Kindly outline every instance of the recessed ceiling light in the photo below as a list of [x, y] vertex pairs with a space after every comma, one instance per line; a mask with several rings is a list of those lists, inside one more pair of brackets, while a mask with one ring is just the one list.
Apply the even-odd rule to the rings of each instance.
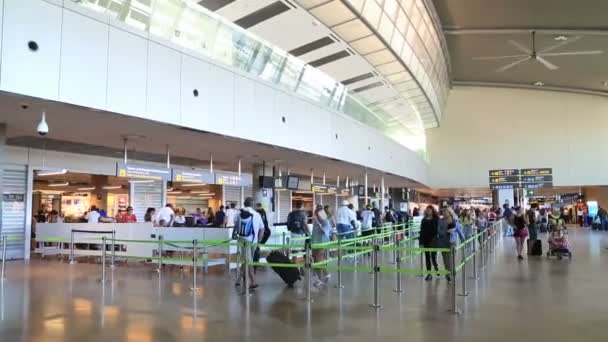
[[541, 87], [544, 86], [544, 83], [539, 81], [540, 82], [535, 82], [534, 85], [537, 86]]
[[50, 187], [61, 187], [68, 186], [69, 184], [69, 182], [63, 182], [59, 183], [51, 183], [47, 185]]
[[602, 85], [608, 87], [608, 81], [604, 81], [603, 80]]
[[567, 37], [563, 35], [560, 35], [553, 38], [555, 39], [553, 40], [558, 41], [564, 41], [568, 40], [568, 37]]

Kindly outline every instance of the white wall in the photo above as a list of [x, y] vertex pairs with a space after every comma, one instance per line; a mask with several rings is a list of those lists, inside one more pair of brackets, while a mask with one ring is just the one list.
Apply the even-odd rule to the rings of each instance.
[[[246, 139], [312, 153], [369, 167], [412, 179], [423, 184], [427, 182], [427, 165], [418, 155], [375, 130], [341, 114], [316, 105], [301, 97], [217, 64], [192, 51], [184, 49], [129, 28], [109, 17], [90, 12], [69, 1], [17, 0], [3, 0], [2, 58], [0, 68], [0, 90], [74, 104]], [[34, 53], [28, 49], [28, 41], [36, 41], [40, 48]], [[194, 97], [195, 88], [200, 95]]]
[[430, 185], [437, 188], [488, 187], [488, 173], [489, 169], [552, 167], [554, 174], [554, 184], [559, 186], [574, 185], [608, 185], [608, 154], [604, 152], [608, 143], [608, 97], [547, 91], [478, 87], [455, 87], [451, 92], [441, 127], [426, 131], [430, 158]]

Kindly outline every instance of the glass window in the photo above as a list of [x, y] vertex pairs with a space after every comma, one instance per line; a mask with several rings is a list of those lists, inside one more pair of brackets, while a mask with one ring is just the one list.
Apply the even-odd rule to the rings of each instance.
[[380, 35], [386, 42], [390, 42], [391, 41], [394, 29], [394, 25], [392, 21], [390, 20], [386, 14], [383, 14], [381, 18], [380, 27], [379, 25], [379, 30], [378, 30]]
[[399, 9], [395, 25], [398, 30], [405, 36], [407, 32], [409, 24], [409, 20], [404, 11]]
[[397, 0], [385, 0], [384, 5], [384, 11], [390, 19], [394, 21], [397, 14], [397, 11], [399, 7]]

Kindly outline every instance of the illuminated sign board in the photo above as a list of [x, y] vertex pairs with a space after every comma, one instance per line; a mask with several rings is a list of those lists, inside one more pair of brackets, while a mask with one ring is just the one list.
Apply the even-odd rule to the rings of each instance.
[[311, 190], [313, 193], [320, 194], [336, 194], [337, 192], [337, 187], [334, 185], [322, 184], [318, 184], [316, 183], [311, 185]]
[[160, 180], [169, 180], [171, 175], [171, 169], [164, 168], [160, 168], [138, 164], [131, 164], [117, 163], [116, 176], [121, 177], [136, 178], [141, 179]]
[[177, 182], [191, 183], [210, 184], [214, 183], [215, 177], [214, 179], [214, 174], [206, 170], [202, 170], [198, 171], [185, 169], [172, 169], [172, 178], [171, 176], [172, 181]]

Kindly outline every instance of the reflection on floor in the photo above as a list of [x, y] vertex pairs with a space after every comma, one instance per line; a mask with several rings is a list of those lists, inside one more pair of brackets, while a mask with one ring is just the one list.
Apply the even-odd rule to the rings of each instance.
[[252, 341], [404, 341], [567, 341], [581, 337], [585, 341], [605, 341], [607, 335], [605, 325], [608, 309], [605, 299], [608, 280], [608, 233], [592, 232], [572, 229], [570, 236], [574, 253], [573, 261], [536, 258], [520, 262], [515, 259], [513, 240], [508, 238], [502, 243], [479, 282], [469, 281], [471, 296], [460, 300], [464, 314], [458, 317], [447, 313], [450, 296], [444, 279], [428, 283], [417, 277], [406, 277], [405, 292], [401, 297], [392, 291], [394, 284], [392, 275], [383, 276], [381, 298], [384, 309], [376, 311], [367, 307], [371, 300], [371, 275], [345, 273], [345, 289], [339, 291], [332, 286], [313, 293], [314, 303], [310, 304], [302, 300], [305, 291], [285, 289], [279, 278], [270, 270], [259, 272], [260, 289], [248, 300], [237, 294], [230, 278], [223, 274], [202, 275], [199, 284], [202, 288], [195, 298], [190, 292], [191, 274], [177, 270], [165, 273], [160, 277], [147, 266], [119, 267], [108, 272], [108, 279], [104, 286], [99, 282], [100, 266], [84, 264], [71, 265], [55, 261], [33, 261], [28, 265], [18, 262], [9, 263], [7, 275], [0, 292], [0, 341]]

